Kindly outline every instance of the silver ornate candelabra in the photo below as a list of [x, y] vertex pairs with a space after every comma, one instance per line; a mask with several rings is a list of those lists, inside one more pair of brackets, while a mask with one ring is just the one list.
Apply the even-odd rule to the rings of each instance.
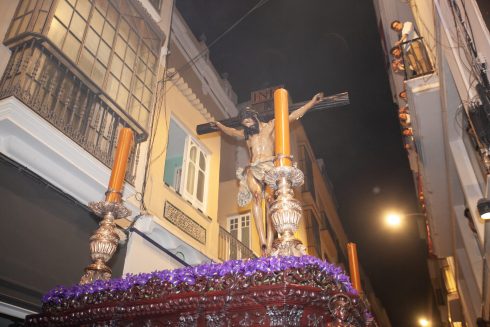
[[[302, 216], [302, 210], [301, 203], [294, 198], [294, 193], [293, 188], [303, 185], [304, 180], [304, 176], [302, 171], [294, 165], [290, 166], [277, 166], [266, 172], [265, 179], [266, 183], [275, 191], [275, 198], [270, 207], [269, 212], [274, 227], [278, 234], [278, 238], [274, 241], [271, 249], [269, 255], [274, 256], [290, 256], [288, 255], [300, 256], [306, 254], [306, 249], [302, 242], [294, 237], [294, 233], [298, 228], [299, 222]], [[277, 156], [279, 162], [284, 156]]]
[[103, 218], [99, 224], [99, 228], [93, 233], [89, 240], [90, 253], [92, 261], [90, 265], [85, 268], [85, 273], [80, 280], [80, 284], [85, 284], [90, 283], [96, 280], [110, 280], [112, 273], [110, 268], [106, 264], [116, 251], [120, 239], [116, 231], [115, 219], [123, 218], [130, 215], [131, 211], [120, 202], [111, 202], [105, 201], [93, 202], [89, 203], [89, 206], [96, 215]]

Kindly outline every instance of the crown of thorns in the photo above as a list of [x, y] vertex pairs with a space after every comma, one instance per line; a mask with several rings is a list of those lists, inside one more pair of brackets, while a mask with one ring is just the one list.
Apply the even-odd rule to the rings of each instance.
[[242, 110], [241, 111], [239, 115], [240, 121], [242, 121], [245, 119], [249, 118], [253, 118], [258, 119], [258, 112], [248, 107]]

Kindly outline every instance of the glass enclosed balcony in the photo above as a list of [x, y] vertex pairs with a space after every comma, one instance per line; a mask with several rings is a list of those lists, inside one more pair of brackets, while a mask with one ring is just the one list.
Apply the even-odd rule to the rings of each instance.
[[[0, 84], [0, 98], [16, 97], [106, 165], [111, 166], [119, 130], [123, 127], [130, 127], [134, 131], [137, 144], [146, 139], [156, 86], [156, 77], [160, 47], [163, 42], [163, 34], [138, 1], [130, 0], [58, 0], [21, 0], [3, 43], [11, 49], [12, 54]], [[137, 147], [131, 156], [130, 171], [134, 168]], [[132, 181], [135, 177], [130, 173], [127, 180]]]

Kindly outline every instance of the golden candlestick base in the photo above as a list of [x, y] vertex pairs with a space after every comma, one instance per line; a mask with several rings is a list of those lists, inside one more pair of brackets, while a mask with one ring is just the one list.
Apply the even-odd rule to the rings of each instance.
[[303, 172], [294, 166], [279, 166], [273, 168], [266, 173], [265, 180], [270, 187], [275, 190], [275, 199], [270, 207], [270, 214], [273, 225], [279, 236], [273, 243], [269, 255], [274, 256], [300, 256], [306, 254], [306, 249], [302, 242], [294, 237], [294, 233], [298, 228], [302, 213], [301, 203], [294, 198], [294, 193], [293, 188], [302, 185], [304, 180]]
[[111, 269], [106, 264], [114, 254], [117, 248], [119, 240], [119, 236], [116, 232], [116, 226], [113, 220], [126, 217], [130, 215], [131, 211], [122, 204], [117, 202], [99, 201], [101, 202], [92, 202], [88, 205], [96, 215], [103, 218], [99, 225], [99, 227], [90, 238], [90, 250], [91, 258], [93, 262], [85, 268], [85, 273], [80, 280], [80, 284], [85, 284], [93, 282], [97, 280], [110, 280], [112, 273]]

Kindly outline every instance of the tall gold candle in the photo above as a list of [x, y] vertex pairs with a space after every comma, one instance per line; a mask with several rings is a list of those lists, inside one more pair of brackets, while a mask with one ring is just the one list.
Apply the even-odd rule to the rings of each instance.
[[119, 134], [118, 142], [115, 156], [111, 175], [108, 188], [108, 192], [106, 196], [106, 201], [111, 202], [117, 202], [121, 201], [122, 185], [123, 187], [124, 180], [126, 173], [126, 169], [130, 151], [132, 146], [133, 140], [133, 131], [129, 128], [122, 128]]
[[353, 287], [361, 294], [362, 290], [359, 271], [359, 266], [357, 252], [357, 247], [355, 243], [353, 243], [349, 242], [348, 244], [347, 242], [347, 249], [348, 255], [351, 280]]
[[[290, 156], [290, 138], [289, 123], [288, 100], [288, 93], [286, 89], [281, 88], [274, 91], [274, 103], [275, 125], [275, 152], [276, 156]], [[281, 158], [275, 161], [275, 166], [291, 166], [291, 158]]]

